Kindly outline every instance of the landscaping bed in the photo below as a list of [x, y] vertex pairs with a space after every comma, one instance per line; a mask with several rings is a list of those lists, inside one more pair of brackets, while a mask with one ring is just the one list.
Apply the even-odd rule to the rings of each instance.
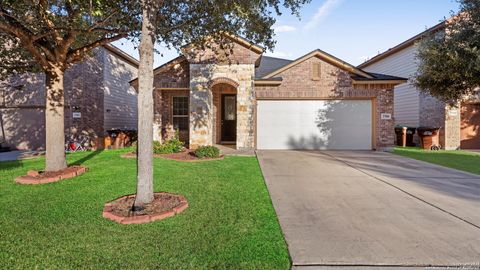
[[[174, 160], [188, 162], [204, 161], [211, 160], [220, 160], [224, 158], [224, 156], [221, 156], [217, 158], [207, 158], [209, 157], [202, 158], [196, 157], [193, 150], [185, 150], [177, 153], [159, 154], [152, 155], [156, 158], [161, 158]], [[128, 152], [130, 153], [125, 153], [121, 155], [121, 157], [126, 158], [136, 158], [137, 154], [134, 152]]]
[[29, 170], [26, 175], [20, 176], [15, 178], [15, 182], [22, 184], [43, 184], [55, 182], [75, 177], [80, 175], [86, 172], [88, 168], [81, 166], [70, 166], [62, 170], [50, 172], [41, 171], [33, 170]]
[[200, 269], [290, 269], [289, 255], [257, 161], [255, 157], [225, 157], [223, 161], [197, 162], [173, 162], [163, 159], [154, 159], [154, 190], [183, 195], [188, 201], [188, 208], [182, 213], [157, 222], [138, 225], [122, 225], [106, 219], [101, 215], [105, 204], [126, 194], [134, 194], [136, 189], [136, 159], [120, 159], [119, 155], [132, 149], [67, 154], [68, 163], [86, 166], [90, 170], [75, 181], [63, 181], [50, 185], [18, 185], [12, 180], [30, 170], [44, 168], [44, 158], [7, 162], [0, 162], [0, 204], [6, 209], [0, 212], [0, 262], [3, 269]]
[[124, 196], [104, 205], [103, 216], [106, 218], [121, 224], [141, 224], [164, 219], [175, 215], [185, 210], [188, 206], [187, 200], [183, 197], [184, 196], [162, 192], [154, 194], [154, 199], [150, 204], [146, 205], [143, 209], [133, 210], [133, 206], [135, 201], [135, 194]]

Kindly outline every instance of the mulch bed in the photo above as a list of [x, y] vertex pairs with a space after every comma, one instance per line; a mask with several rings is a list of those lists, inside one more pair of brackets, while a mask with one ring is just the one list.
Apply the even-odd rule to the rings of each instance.
[[[192, 150], [187, 150], [182, 152], [177, 153], [163, 154], [154, 154], [155, 159], [156, 158], [162, 158], [180, 161], [187, 162], [196, 162], [201, 161], [216, 160], [220, 160], [224, 158], [224, 156], [223, 155], [218, 158], [199, 158], [194, 155], [194, 151]], [[121, 157], [126, 158], [135, 158], [137, 157], [135, 152], [130, 152], [132, 153], [126, 153], [121, 155]]]
[[169, 193], [162, 192], [160, 193], [155, 193], [153, 202], [147, 205], [141, 210], [133, 211], [132, 209], [135, 199], [135, 195], [127, 195], [105, 204], [103, 212], [103, 217], [121, 224], [141, 224], [161, 220], [178, 214], [185, 210], [188, 206], [188, 202], [183, 196]]
[[83, 166], [71, 166], [59, 171], [50, 172], [40, 171], [31, 170], [27, 172], [27, 175], [16, 177], [15, 181], [20, 184], [29, 184], [33, 185], [38, 184], [43, 184], [61, 181], [62, 180], [75, 177], [80, 175], [84, 173], [89, 169]]

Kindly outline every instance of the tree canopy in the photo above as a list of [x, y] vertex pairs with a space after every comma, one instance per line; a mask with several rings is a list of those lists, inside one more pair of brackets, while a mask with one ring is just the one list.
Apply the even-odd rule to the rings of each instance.
[[444, 101], [456, 101], [473, 94], [480, 86], [480, 0], [460, 0], [460, 12], [449, 20], [445, 21], [446, 26], [444, 31], [430, 34], [419, 43], [419, 48], [417, 57], [419, 61], [419, 68], [416, 76], [415, 83], [417, 87]]
[[2, 60], [0, 67], [0, 73], [3, 75], [34, 70], [48, 70], [55, 66], [64, 70], [74, 63], [79, 61], [94, 48], [132, 35], [139, 25], [138, 19], [140, 10], [139, 5], [133, 1], [124, 0], [116, 1], [106, 1], [94, 0], [90, 1], [78, 0], [0, 0], [0, 41], [4, 44], [0, 48], [0, 56]]

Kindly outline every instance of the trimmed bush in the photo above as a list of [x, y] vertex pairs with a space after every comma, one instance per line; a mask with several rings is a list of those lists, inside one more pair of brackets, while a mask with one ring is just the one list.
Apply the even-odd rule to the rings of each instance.
[[184, 143], [179, 140], [177, 136], [174, 139], [168, 140], [163, 143], [157, 142], [159, 141], [154, 141], [154, 153], [157, 154], [164, 154], [177, 153], [182, 151]]
[[200, 147], [196, 149], [194, 153], [196, 157], [201, 158], [218, 158], [220, 155], [220, 151], [217, 147], [213, 146], [200, 146]]

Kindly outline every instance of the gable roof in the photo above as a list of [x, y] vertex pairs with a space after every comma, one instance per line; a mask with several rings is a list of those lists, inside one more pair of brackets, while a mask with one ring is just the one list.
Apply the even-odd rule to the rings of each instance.
[[138, 68], [139, 64], [139, 61], [135, 58], [125, 52], [119, 48], [111, 44], [110, 44], [103, 45], [104, 48], [115, 55], [116, 56], [120, 58], [134, 66]]
[[262, 47], [249, 41], [245, 38], [240, 36], [227, 33], [224, 33], [224, 35], [233, 41], [239, 44], [244, 46], [249, 49], [255, 52], [260, 54], [264, 52], [265, 49]]
[[367, 61], [359, 65], [358, 64], [358, 68], [364, 68], [373, 64], [385, 58], [402, 50], [415, 44], [415, 43], [423, 38], [428, 35], [445, 29], [448, 21], [442, 21], [442, 22], [432, 27], [401, 43], [393, 47], [382, 53], [381, 53]]
[[374, 77], [368, 73], [348, 63], [325, 52], [319, 49], [313, 51], [277, 69], [261, 77], [264, 79], [273, 77], [284, 71], [305, 61], [313, 57], [317, 57], [333, 65], [350, 72], [359, 76], [364, 77], [370, 79], [374, 79]]
[[[170, 65], [180, 63], [188, 60], [182, 55], [181, 55], [159, 66], [153, 70], [153, 72], [154, 76], [161, 72], [163, 68], [170, 66]], [[138, 82], [138, 77], [128, 82], [132, 85], [133, 85]]]

